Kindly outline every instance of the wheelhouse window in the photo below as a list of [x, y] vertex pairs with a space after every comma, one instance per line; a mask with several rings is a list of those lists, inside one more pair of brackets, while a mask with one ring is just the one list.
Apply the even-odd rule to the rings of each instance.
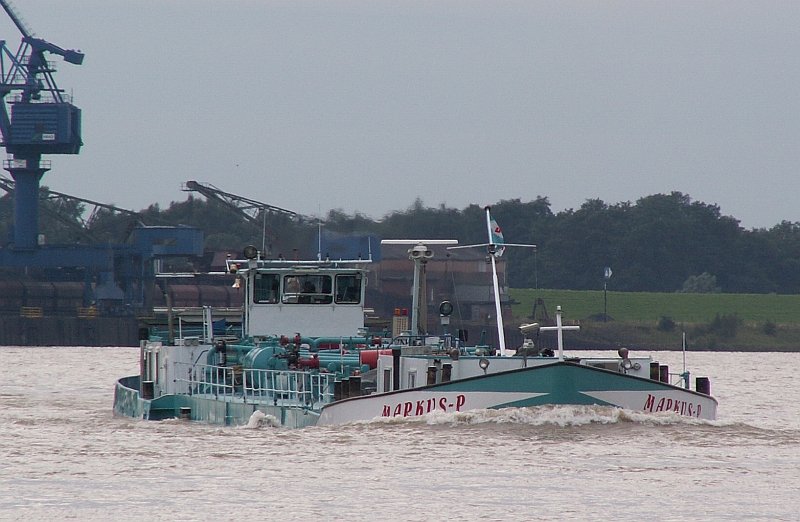
[[362, 275], [358, 274], [340, 274], [336, 276], [336, 287], [335, 302], [343, 304], [356, 304], [360, 303], [361, 297]]
[[256, 303], [277, 303], [279, 295], [279, 275], [275, 274], [264, 274], [256, 273], [254, 277], [253, 294], [253, 301]]
[[282, 303], [317, 304], [329, 304], [333, 301], [331, 276], [327, 275], [311, 274], [292, 274], [284, 276]]

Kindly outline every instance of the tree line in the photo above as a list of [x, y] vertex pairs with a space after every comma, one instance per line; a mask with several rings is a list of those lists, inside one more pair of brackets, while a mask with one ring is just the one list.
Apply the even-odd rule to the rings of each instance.
[[[506, 242], [537, 244], [537, 249], [506, 249], [508, 285], [517, 288], [602, 289], [606, 266], [614, 273], [606, 282], [610, 291], [717, 291], [735, 293], [800, 293], [800, 223], [784, 221], [768, 229], [744, 229], [735, 218], [721, 215], [719, 206], [696, 201], [681, 192], [646, 196], [634, 202], [608, 204], [598, 199], [587, 200], [578, 208], [553, 213], [548, 198], [539, 196], [533, 201], [503, 200], [492, 206], [492, 214], [502, 228]], [[263, 219], [250, 221], [221, 203], [189, 195], [187, 201], [173, 202], [165, 210], [154, 204], [134, 216], [104, 208], [96, 209], [87, 221], [83, 204], [43, 201], [39, 227], [50, 243], [125, 242], [136, 224], [193, 226], [205, 231], [206, 249], [240, 251], [243, 245], [252, 244], [275, 255], [296, 252], [306, 256], [315, 254], [319, 220], [269, 214]], [[478, 204], [456, 209], [441, 205], [431, 208], [418, 199], [409, 208], [374, 219], [357, 212], [353, 215], [334, 209], [320, 219], [325, 230], [345, 234], [371, 234], [384, 238], [416, 237], [458, 239], [462, 244], [486, 242], [485, 212]], [[0, 199], [0, 230], [9, 238], [11, 231], [12, 202], [8, 194]], [[46, 208], [57, 203], [60, 208]]]

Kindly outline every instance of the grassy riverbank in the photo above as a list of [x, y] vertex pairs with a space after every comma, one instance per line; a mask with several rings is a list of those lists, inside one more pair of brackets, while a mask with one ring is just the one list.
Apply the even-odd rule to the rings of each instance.
[[580, 333], [571, 335], [570, 346], [609, 348], [623, 346], [646, 349], [681, 349], [681, 332], [686, 332], [690, 349], [699, 350], [786, 351], [800, 351], [800, 295], [702, 294], [619, 292], [608, 292], [605, 297], [603, 291], [584, 291], [511, 289], [510, 294], [514, 302], [512, 307], [516, 323], [534, 320], [541, 322], [545, 316], [554, 317], [557, 304], [562, 307], [565, 321], [580, 323], [583, 327]]

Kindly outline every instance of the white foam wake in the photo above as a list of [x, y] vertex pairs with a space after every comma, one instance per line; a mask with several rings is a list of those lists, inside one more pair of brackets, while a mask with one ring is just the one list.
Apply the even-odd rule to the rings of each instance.
[[256, 410], [250, 417], [247, 424], [243, 426], [246, 429], [257, 429], [265, 427], [280, 427], [280, 421], [274, 416], [266, 414], [260, 410]]
[[454, 413], [450, 412], [434, 412], [418, 417], [400, 418], [396, 417], [376, 419], [372, 422], [393, 423], [422, 422], [432, 425], [474, 425], [491, 423], [500, 424], [516, 424], [536, 426], [550, 425], [564, 427], [570, 427], [597, 424], [610, 424], [631, 423], [647, 425], [702, 424], [717, 424], [717, 422], [685, 417], [671, 412], [651, 413], [632, 411], [610, 406], [584, 405], [549, 405], [532, 407], [493, 409], [480, 409]]

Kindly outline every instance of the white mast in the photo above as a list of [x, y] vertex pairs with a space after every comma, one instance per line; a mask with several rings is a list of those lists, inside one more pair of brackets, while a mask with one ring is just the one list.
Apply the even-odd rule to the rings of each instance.
[[[496, 266], [496, 258], [501, 256], [504, 248], [508, 246], [536, 248], [536, 245], [530, 244], [505, 243], [503, 239], [502, 233], [497, 225], [492, 223], [492, 219], [490, 213], [490, 206], [485, 206], [488, 239], [488, 243], [472, 245], [466, 245], [454, 247], [448, 247], [453, 249], [479, 247], [483, 246], [487, 247], [488, 255], [492, 268], [492, 276], [494, 297], [497, 320], [498, 340], [501, 356], [506, 356], [506, 351], [504, 331], [499, 287], [499, 283]], [[497, 226], [495, 231], [492, 226]]]
[[506, 349], [504, 331], [499, 288], [499, 284], [496, 267], [496, 258], [497, 246], [493, 242], [493, 233], [489, 206], [485, 207], [488, 238], [489, 242], [488, 249], [488, 254], [491, 261], [492, 271], [494, 297], [497, 321], [498, 339], [501, 357], [506, 355]]

